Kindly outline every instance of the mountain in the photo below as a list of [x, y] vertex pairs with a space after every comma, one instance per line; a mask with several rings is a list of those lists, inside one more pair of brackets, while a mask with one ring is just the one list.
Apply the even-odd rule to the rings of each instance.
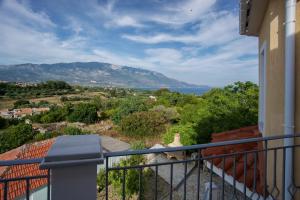
[[32, 63], [13, 65], [0, 65], [0, 80], [12, 82], [40, 82], [50, 80], [62, 80], [72, 84], [86, 85], [103, 86], [125, 87], [136, 88], [159, 88], [163, 87], [172, 88], [200, 88], [198, 87], [209, 88], [206, 86], [200, 86], [183, 82], [169, 78], [160, 73], [143, 69], [124, 66], [120, 66], [107, 63], [93, 62], [76, 62], [72, 63], [41, 64], [30, 64]]

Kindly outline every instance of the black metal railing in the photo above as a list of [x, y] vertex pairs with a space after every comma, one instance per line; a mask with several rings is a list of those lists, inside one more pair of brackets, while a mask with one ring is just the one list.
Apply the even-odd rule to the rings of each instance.
[[[105, 164], [105, 186], [99, 198], [107, 199], [185, 199], [195, 199], [199, 200], [222, 199], [284, 199], [287, 193], [291, 195], [292, 199], [298, 199], [297, 194], [299, 187], [295, 185], [294, 179], [289, 187], [285, 187], [285, 181], [286, 157], [288, 152], [296, 153], [297, 149], [300, 145], [283, 146], [285, 140], [300, 137], [300, 134], [288, 136], [278, 136], [253, 138], [188, 146], [167, 148], [149, 149], [114, 152], [108, 152], [104, 153]], [[46, 179], [47, 199], [50, 200], [50, 170], [44, 171], [41, 170], [41, 174], [36, 174], [31, 176], [11, 177], [0, 177], [1, 199], [7, 200], [12, 199], [9, 195], [11, 182], [16, 182], [21, 181], [25, 182], [25, 191], [22, 198], [29, 199], [32, 193], [31, 188], [31, 181], [38, 179]], [[5, 161], [0, 161], [0, 167], [10, 166], [39, 165], [43, 158], [38, 159]], [[141, 157], [142, 162], [138, 163], [134, 162], [121, 162], [131, 158], [140, 161]], [[235, 150], [230, 152], [217, 152], [222, 148]], [[116, 191], [110, 191], [110, 188], [120, 186]], [[119, 180], [118, 184], [114, 184], [113, 179]], [[116, 192], [115, 196], [111, 197], [111, 192]], [[292, 168], [292, 177], [294, 178], [294, 168]], [[114, 159], [114, 163], [109, 161]], [[128, 193], [129, 188], [132, 193]], [[172, 159], [167, 157], [176, 157]], [[206, 153], [210, 151], [214, 153]]]
[[[0, 199], [6, 200], [17, 199], [23, 199], [30, 200], [30, 195], [33, 191], [31, 185], [31, 181], [40, 180], [45, 180], [46, 184], [41, 185], [41, 187], [47, 187], [47, 192], [45, 195], [48, 200], [50, 200], [50, 170], [39, 170], [38, 168], [43, 158], [36, 158], [38, 159], [15, 160], [4, 161], [0, 161], [0, 168], [7, 167], [19, 167], [14, 170], [14, 173], [6, 174], [5, 173], [9, 173], [9, 171], [5, 172], [4, 173], [0, 179], [0, 193]], [[27, 166], [35, 167], [36, 169], [34, 175], [27, 175], [25, 174], [31, 174], [27, 172], [23, 173], [26, 175], [16, 176], [19, 170], [31, 170]], [[11, 183], [15, 184], [15, 188], [9, 188], [12, 187]], [[10, 194], [11, 189], [13, 190], [14, 194]], [[21, 183], [25, 181], [25, 186]], [[38, 189], [37, 187], [33, 189]]]
[[[221, 142], [180, 147], [151, 149], [126, 151], [118, 152], [108, 152], [104, 154], [106, 166], [105, 179], [106, 183], [104, 200], [110, 199], [109, 192], [110, 178], [110, 173], [118, 172], [121, 177], [121, 189], [118, 191], [120, 199], [130, 199], [131, 194], [125, 192], [128, 187], [126, 181], [130, 181], [134, 184], [131, 180], [127, 179], [127, 175], [130, 170], [135, 170], [139, 172], [135, 182], [139, 184], [136, 193], [139, 199], [149, 199], [141, 183], [145, 175], [145, 169], [150, 169], [154, 174], [153, 180], [146, 177], [147, 181], [152, 181], [151, 186], [151, 199], [206, 199], [285, 199], [285, 193], [288, 192], [291, 195], [292, 199], [296, 199], [296, 195], [299, 188], [293, 180], [287, 191], [285, 185], [286, 153], [290, 151], [294, 152], [300, 145], [283, 146], [283, 140], [300, 137], [300, 135], [292, 135], [290, 136], [277, 136], [253, 138]], [[110, 159], [117, 157], [123, 157], [127, 160], [131, 156], [143, 156], [151, 154], [158, 155], [171, 154], [169, 153], [182, 152], [187, 156], [182, 159], [168, 159], [131, 165], [121, 165], [116, 163], [111, 166], [108, 164]], [[169, 166], [169, 170], [160, 173], [169, 173], [168, 180], [164, 180], [169, 184], [168, 190], [163, 192], [158, 192], [158, 188], [162, 187], [158, 183], [159, 170], [164, 166]], [[205, 151], [209, 150], [217, 150], [222, 147], [235, 149], [235, 146], [243, 150], [226, 153], [213, 153], [209, 155], [205, 155]], [[175, 172], [183, 174], [182, 179], [177, 185], [174, 185], [174, 169], [176, 165], [181, 165], [182, 170]], [[206, 176], [206, 191], [202, 176]], [[256, 147], [247, 149], [247, 145], [257, 146]], [[187, 170], [189, 165], [192, 165], [192, 169]], [[228, 168], [228, 163], [233, 164]], [[295, 169], [291, 169], [293, 174]], [[206, 172], [202, 170], [205, 168]]]

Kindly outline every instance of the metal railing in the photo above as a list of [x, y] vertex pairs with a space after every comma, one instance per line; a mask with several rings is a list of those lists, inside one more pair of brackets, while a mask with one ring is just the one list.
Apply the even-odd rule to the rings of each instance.
[[[300, 137], [300, 134], [288, 136], [277, 136], [253, 138], [188, 146], [168, 148], [137, 150], [117, 152], [109, 152], [104, 154], [106, 166], [105, 179], [106, 183], [105, 190], [105, 200], [111, 199], [109, 198], [110, 173], [118, 172], [121, 177], [121, 189], [119, 192], [119, 199], [130, 199], [126, 191], [129, 186], [127, 185], [127, 175], [130, 170], [135, 170], [139, 172], [135, 182], [138, 186], [137, 193], [138, 199], [146, 199], [142, 182], [145, 175], [145, 169], [152, 169], [154, 176], [154, 180], [147, 180], [152, 182], [153, 187], [151, 192], [153, 199], [177, 199], [175, 193], [179, 194], [180, 199], [223, 199], [284, 199], [285, 193], [289, 192], [293, 200], [296, 198], [296, 194], [299, 188], [294, 182], [289, 186], [289, 191], [285, 191], [285, 182], [284, 171], [286, 167], [285, 159], [286, 153], [290, 148], [294, 152], [300, 145], [283, 146], [283, 139]], [[183, 152], [188, 155], [195, 151], [197, 156], [191, 157], [187, 156], [179, 160], [174, 159], [156, 162], [131, 165], [120, 165], [108, 166], [109, 159], [123, 156], [125, 160], [132, 156], [152, 154], [157, 155], [170, 153], [171, 152]], [[203, 153], [206, 149], [214, 149], [222, 147], [231, 147], [244, 145], [253, 144], [259, 145], [263, 148], [258, 148], [227, 153], [221, 154], [204, 156]], [[167, 193], [158, 192], [159, 187], [158, 183], [159, 171], [162, 166], [169, 166], [168, 175], [169, 180], [165, 180], [170, 184]], [[174, 167], [179, 164], [183, 165], [181, 172], [183, 175], [182, 180], [179, 184], [174, 186]], [[206, 168], [207, 190], [203, 192], [204, 184], [200, 181], [203, 174], [203, 168]], [[214, 191], [215, 181], [218, 182], [218, 189]], [[226, 169], [229, 162], [233, 163], [230, 169]], [[192, 164], [193, 168], [188, 172], [187, 167]], [[195, 189], [190, 191], [191, 184]], [[192, 180], [191, 176], [197, 177]], [[238, 175], [243, 179], [238, 179]], [[250, 164], [250, 160], [254, 161]]]
[[[31, 176], [25, 176], [15, 177], [13, 174], [8, 177], [4, 177], [0, 178], [0, 187], [3, 186], [0, 190], [1, 194], [0, 199], [6, 200], [17, 199], [23, 199], [30, 200], [30, 195], [32, 191], [31, 186], [31, 181], [37, 180], [40, 179], [45, 179], [46, 181], [47, 192], [46, 196], [47, 194], [46, 200], [50, 200], [50, 171], [48, 170], [41, 170], [39, 171], [41, 172]], [[38, 167], [42, 160], [42, 158], [37, 158], [37, 159], [15, 160], [4, 161], [0, 161], [0, 168], [3, 167], [22, 166], [35, 165]], [[18, 194], [10, 196], [9, 193], [10, 187], [10, 183], [17, 183], [17, 188], [21, 191], [14, 191]], [[21, 182], [25, 182], [25, 187], [21, 185]]]
[[[116, 199], [110, 197], [110, 187], [114, 187], [111, 179], [118, 177], [120, 188], [116, 192], [119, 199], [188, 199], [201, 199], [205, 200], [226, 199], [284, 199], [285, 193], [288, 192], [294, 200], [299, 189], [294, 182], [290, 185], [288, 191], [285, 190], [285, 172], [286, 166], [285, 159], [287, 151], [292, 150], [295, 152], [300, 145], [296, 144], [291, 146], [283, 146], [283, 140], [290, 138], [299, 138], [300, 134], [288, 136], [277, 136], [245, 139], [180, 147], [138, 150], [115, 152], [108, 152], [104, 153], [105, 165], [105, 186], [103, 192], [103, 199]], [[26, 185], [24, 194], [22, 198], [29, 200], [32, 193], [30, 184], [32, 180], [41, 179], [46, 179], [47, 195], [47, 199], [50, 200], [50, 172], [49, 170], [39, 175], [16, 177], [0, 178], [0, 185], [3, 191], [0, 198], [6, 200], [10, 199], [8, 194], [10, 189], [9, 182], [25, 181]], [[5, 161], [0, 161], [0, 167], [26, 165], [39, 165], [43, 158], [38, 159]], [[117, 163], [109, 166], [109, 160], [117, 157], [123, 157], [123, 160], [134, 158], [143, 158], [143, 162], [134, 164], [125, 162], [121, 165]], [[205, 155], [205, 151], [210, 150], [217, 150], [224, 147], [233, 149], [237, 146], [241, 147], [245, 146], [245, 150], [230, 152]], [[184, 156], [179, 159], [168, 159], [168, 154], [176, 157], [178, 152]], [[134, 197], [126, 191], [130, 188], [135, 192]], [[257, 145], [257, 148], [247, 149], [246, 145]], [[151, 161], [144, 157], [151, 155]], [[163, 156], [160, 161], [157, 156]], [[132, 176], [132, 172], [135, 172], [135, 176]], [[259, 144], [262, 148], [258, 148]], [[293, 173], [295, 169], [291, 169]]]

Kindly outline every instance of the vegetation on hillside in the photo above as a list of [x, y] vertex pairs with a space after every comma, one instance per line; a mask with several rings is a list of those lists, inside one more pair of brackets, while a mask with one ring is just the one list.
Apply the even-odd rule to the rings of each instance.
[[[54, 89], [70, 91], [86, 91], [97, 92], [97, 96], [86, 98], [84, 95], [77, 99], [74, 97], [65, 99], [61, 98], [60, 104], [55, 105], [48, 102], [42, 101], [38, 103], [33, 103], [24, 98], [15, 102], [14, 108], [32, 107], [46, 105], [50, 107], [50, 110], [46, 112], [27, 117], [34, 123], [40, 123], [45, 124], [65, 121], [70, 122], [79, 122], [87, 124], [93, 124], [105, 120], [111, 120], [114, 124], [114, 129], [120, 135], [129, 138], [129, 141], [135, 141], [143, 138], [148, 140], [160, 138], [161, 143], [167, 144], [173, 141], [175, 133], [180, 133], [183, 145], [206, 143], [210, 141], [211, 134], [251, 125], [257, 124], [258, 112], [258, 86], [250, 82], [237, 82], [222, 88], [215, 88], [200, 96], [183, 94], [172, 92], [167, 89], [162, 89], [154, 91], [141, 91], [129, 89], [107, 88], [79, 88], [76, 86], [70, 86], [62, 82], [51, 81], [21, 89], [30, 93], [39, 89], [43, 89], [45, 93], [53, 91]], [[7, 140], [5, 149], [7, 150], [35, 139], [48, 138], [59, 135], [57, 133], [48, 134], [43, 136], [33, 136], [30, 134], [22, 136], [18, 142]], [[1, 143], [4, 143], [4, 135], [23, 121], [14, 122], [0, 118], [0, 125]], [[62, 130], [60, 134], [65, 134]]]

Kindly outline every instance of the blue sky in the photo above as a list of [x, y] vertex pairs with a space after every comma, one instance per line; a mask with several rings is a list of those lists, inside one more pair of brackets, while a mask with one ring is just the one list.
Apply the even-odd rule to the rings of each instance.
[[252, 81], [257, 82], [258, 77], [257, 72], [258, 61], [257, 56], [257, 39], [252, 37], [240, 36], [238, 30], [238, 0], [108, 0], [104, 1], [94, 0], [0, 0], [0, 64], [73, 62], [78, 61], [97, 61], [143, 68], [160, 72], [170, 77], [191, 83], [214, 86], [221, 86], [238, 81]]

